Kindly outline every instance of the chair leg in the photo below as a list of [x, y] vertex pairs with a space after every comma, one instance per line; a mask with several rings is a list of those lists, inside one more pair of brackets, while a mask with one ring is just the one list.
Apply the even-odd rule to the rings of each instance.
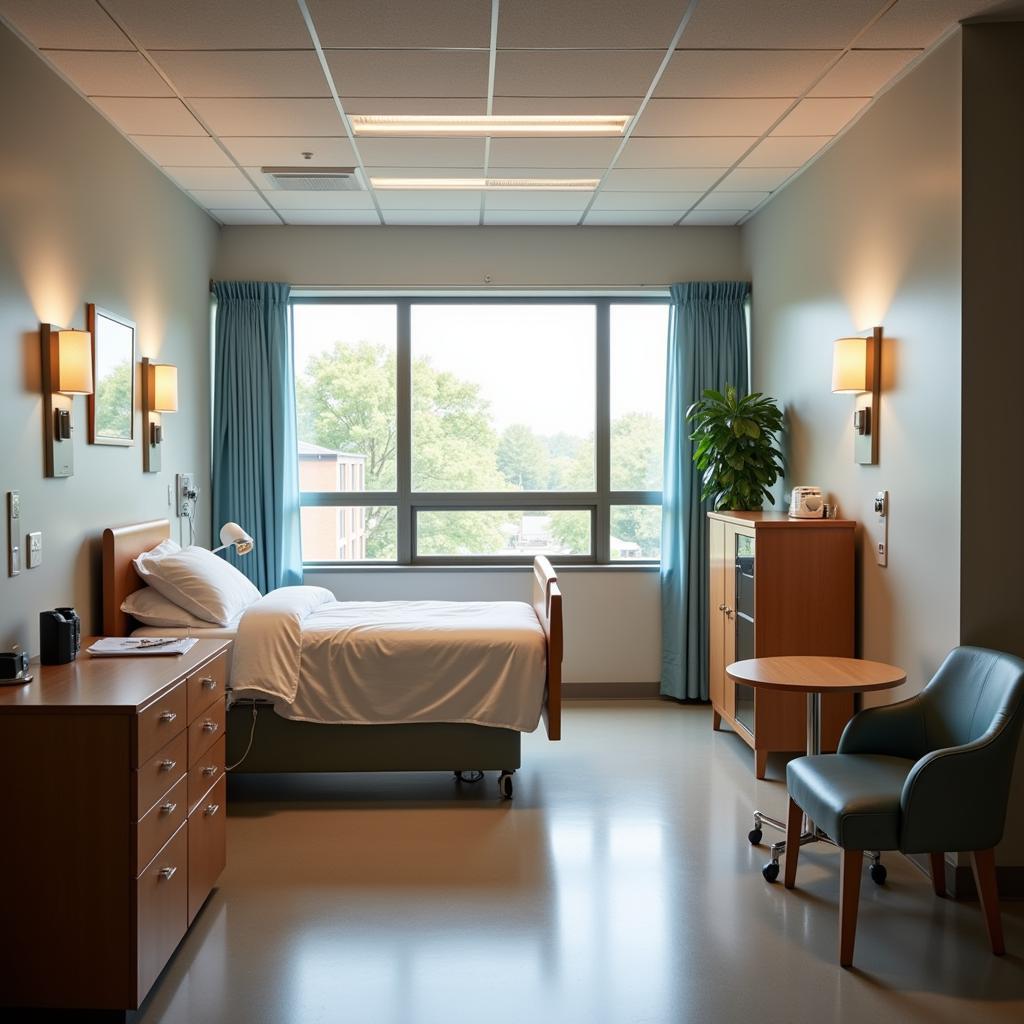
[[945, 856], [943, 852], [936, 853], [929, 854], [930, 858], [931, 876], [935, 895], [941, 898], [946, 898], [947, 894], [945, 879]]
[[756, 779], [761, 780], [765, 779], [767, 765], [768, 753], [767, 749], [755, 749], [755, 775]]
[[786, 839], [784, 885], [786, 889], [794, 888], [800, 848], [800, 837], [802, 832], [803, 812], [799, 805], [791, 798], [789, 800]]
[[858, 907], [863, 860], [863, 851], [842, 849], [841, 854], [840, 887], [840, 917], [839, 962], [842, 967], [848, 967], [852, 965], [856, 931]]
[[992, 849], [971, 852], [971, 865], [993, 954], [998, 956], [1005, 955], [1005, 947], [1000, 916], [994, 854]]

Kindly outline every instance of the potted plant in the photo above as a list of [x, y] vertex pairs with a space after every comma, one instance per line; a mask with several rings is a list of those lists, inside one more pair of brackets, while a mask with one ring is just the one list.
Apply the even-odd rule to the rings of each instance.
[[697, 444], [692, 459], [703, 475], [702, 500], [711, 500], [714, 510], [760, 510], [765, 499], [774, 504], [771, 487], [782, 473], [782, 454], [776, 445], [775, 435], [783, 428], [782, 414], [774, 400], [758, 392], [738, 399], [735, 387], [729, 385], [723, 394], [712, 389], [705, 390], [701, 399], [689, 408], [686, 415], [696, 426], [691, 438]]

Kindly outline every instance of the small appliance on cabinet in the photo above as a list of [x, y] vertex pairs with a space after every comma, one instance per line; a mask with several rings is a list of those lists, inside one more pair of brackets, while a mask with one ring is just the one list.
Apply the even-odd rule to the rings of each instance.
[[[709, 687], [716, 731], [724, 720], [755, 752], [756, 778], [764, 778], [768, 752], [804, 750], [806, 740], [806, 701], [802, 694], [756, 690], [733, 682], [724, 671], [729, 663], [750, 658], [791, 655], [854, 656], [854, 522], [849, 520], [791, 518], [785, 513], [757, 512], [713, 512], [709, 514], [710, 544], [710, 626]], [[822, 702], [822, 750], [833, 750], [853, 708], [851, 695], [824, 695]]]

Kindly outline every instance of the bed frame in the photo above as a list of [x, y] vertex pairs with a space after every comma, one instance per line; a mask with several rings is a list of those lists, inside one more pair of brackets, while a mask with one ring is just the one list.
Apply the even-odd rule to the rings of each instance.
[[[499, 770], [502, 795], [512, 797], [511, 775], [521, 764], [520, 732], [469, 724], [417, 723], [394, 725], [356, 725], [308, 723], [289, 720], [274, 714], [269, 704], [241, 700], [229, 707], [227, 730], [227, 764], [239, 763], [234, 772], [323, 772], [454, 771], [460, 777], [467, 771]], [[144, 584], [134, 570], [133, 559], [170, 536], [170, 523], [165, 519], [106, 529], [103, 535], [103, 632], [109, 636], [129, 635], [137, 623], [120, 609], [124, 599]], [[556, 575], [548, 559], [540, 556], [534, 559], [532, 604], [547, 640], [546, 692], [542, 715], [549, 740], [561, 739], [561, 666], [563, 653], [562, 598]]]

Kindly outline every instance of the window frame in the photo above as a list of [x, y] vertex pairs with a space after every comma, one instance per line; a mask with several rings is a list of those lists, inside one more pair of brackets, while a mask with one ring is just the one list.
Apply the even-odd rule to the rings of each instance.
[[[610, 559], [610, 513], [614, 506], [662, 506], [662, 490], [611, 490], [611, 465], [611, 305], [669, 305], [669, 296], [663, 293], [637, 295], [632, 293], [523, 295], [429, 294], [385, 292], [370, 294], [293, 294], [289, 301], [289, 322], [294, 340], [294, 307], [301, 305], [387, 305], [396, 307], [396, 490], [390, 491], [332, 492], [299, 492], [299, 507], [350, 507], [391, 506], [396, 508], [397, 556], [395, 560], [304, 561], [304, 568], [355, 568], [516, 566], [532, 564], [533, 555], [428, 556], [416, 554], [416, 519], [420, 511], [530, 511], [589, 510], [591, 518], [591, 549], [588, 555], [550, 555], [553, 564], [647, 568], [661, 564], [659, 559]], [[411, 313], [413, 305], [589, 305], [595, 308], [595, 490], [587, 491], [416, 492], [411, 488], [412, 424], [412, 358]]]

